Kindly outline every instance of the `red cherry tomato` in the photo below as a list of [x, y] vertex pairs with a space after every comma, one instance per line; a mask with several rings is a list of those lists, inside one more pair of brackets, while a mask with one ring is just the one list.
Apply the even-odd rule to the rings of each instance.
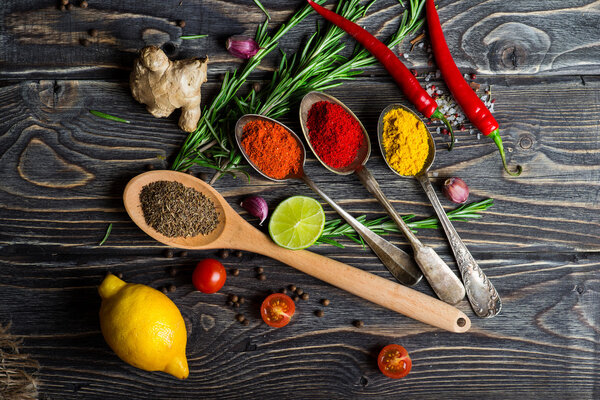
[[204, 293], [214, 293], [222, 288], [226, 280], [226, 271], [223, 265], [219, 261], [212, 259], [204, 259], [198, 263], [193, 273], [192, 280], [196, 289]]
[[412, 367], [412, 362], [405, 347], [395, 344], [391, 344], [384, 347], [379, 354], [378, 359], [378, 365], [381, 372], [385, 375], [391, 378], [401, 378], [407, 375], [410, 371]]
[[295, 302], [288, 296], [281, 293], [275, 293], [268, 296], [263, 302], [261, 306], [261, 315], [264, 322], [270, 326], [277, 328], [283, 327], [289, 323], [295, 311]]

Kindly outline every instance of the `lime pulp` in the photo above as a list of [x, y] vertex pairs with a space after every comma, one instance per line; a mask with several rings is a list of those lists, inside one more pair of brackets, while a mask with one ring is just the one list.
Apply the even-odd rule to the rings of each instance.
[[273, 241], [280, 246], [293, 250], [304, 249], [314, 244], [320, 236], [323, 230], [325, 222], [325, 215], [321, 204], [316, 200], [310, 197], [304, 196], [292, 196], [279, 204], [273, 212], [269, 222], [268, 230]]

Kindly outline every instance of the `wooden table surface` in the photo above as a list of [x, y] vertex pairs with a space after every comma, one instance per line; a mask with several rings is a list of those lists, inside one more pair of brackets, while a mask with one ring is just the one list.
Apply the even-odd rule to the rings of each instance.
[[[120, 200], [125, 183], [150, 165], [166, 169], [187, 135], [177, 128], [178, 112], [166, 119], [155, 119], [129, 94], [128, 77], [137, 50], [148, 44], [161, 45], [172, 59], [208, 55], [212, 59], [202, 101], [206, 105], [219, 88], [222, 74], [242, 64], [224, 50], [224, 40], [232, 34], [252, 34], [265, 15], [249, 0], [88, 1], [90, 7], [61, 12], [52, 0], [5, 0], [0, 13], [0, 325], [12, 323], [11, 332], [24, 338], [21, 350], [41, 364], [37, 376], [41, 399], [318, 398], [504, 399], [513, 398], [596, 399], [600, 397], [599, 229], [600, 135], [600, 2], [588, 0], [552, 1], [440, 0], [439, 12], [451, 51], [463, 73], [477, 73], [476, 82], [490, 86], [510, 165], [523, 165], [523, 176], [514, 179], [503, 172], [497, 151], [490, 139], [459, 131], [455, 151], [444, 151], [448, 138], [435, 134], [438, 154], [430, 174], [438, 191], [445, 177], [460, 176], [471, 186], [471, 201], [493, 198], [495, 203], [480, 220], [454, 223], [457, 230], [504, 300], [501, 314], [491, 319], [478, 319], [465, 299], [457, 306], [473, 320], [470, 332], [455, 335], [420, 323], [356, 297], [266, 257], [248, 253], [221, 259], [228, 269], [239, 268], [218, 294], [206, 295], [192, 290], [191, 272], [198, 259], [217, 256], [215, 251], [190, 251], [187, 256], [164, 257], [165, 247], [145, 234], [130, 221]], [[146, 372], [125, 364], [107, 347], [99, 328], [97, 287], [107, 272], [122, 273], [125, 280], [161, 288], [173, 284], [177, 289], [169, 294], [188, 322], [189, 379], [181, 381], [163, 373]], [[346, 103], [361, 119], [375, 140], [376, 119], [388, 103], [408, 101], [380, 66], [329, 92]], [[377, 218], [386, 214], [354, 176], [333, 176], [309, 154], [306, 172], [351, 214]], [[400, 214], [432, 215], [434, 211], [416, 180], [400, 179], [388, 170], [377, 150], [367, 164]], [[251, 182], [226, 176], [213, 185], [239, 213], [239, 201], [249, 194], [264, 195], [271, 208], [290, 195], [317, 196], [302, 182], [275, 184], [253, 175]], [[309, 300], [299, 302], [293, 322], [283, 329], [271, 329], [262, 322], [257, 310], [265, 293], [294, 284], [311, 294]], [[370, 249], [343, 240], [344, 249], [322, 244], [313, 251], [389, 279], [393, 279]], [[413, 361], [413, 370], [405, 379], [389, 380], [377, 370], [376, 355], [389, 342], [406, 346]], [[385, 38], [398, 24], [402, 8], [395, 0], [378, 0], [360, 24]], [[455, 260], [441, 229], [419, 231], [421, 241], [433, 247], [456, 272]], [[436, 68], [428, 63], [425, 49], [405, 41], [396, 51], [409, 54], [407, 65], [418, 70], [420, 78]], [[281, 46], [288, 53], [315, 28], [314, 14], [284, 37]], [[263, 1], [276, 27], [303, 3]], [[251, 322], [246, 327], [233, 319], [238, 310], [225, 305], [229, 294], [244, 295], [248, 300], [241, 308]], [[251, 82], [268, 80], [279, 58], [273, 53], [250, 78]], [[93, 108], [132, 120], [130, 125], [99, 119], [87, 112]], [[299, 131], [296, 108], [281, 120]], [[404, 237], [393, 233], [388, 239], [411, 253]], [[93, 27], [100, 32], [85, 46], [80, 42]], [[110, 222], [114, 228], [105, 245], [98, 246]], [[208, 34], [200, 40], [180, 40], [180, 35]], [[424, 280], [414, 288], [428, 294], [434, 293]], [[267, 280], [257, 280], [255, 268], [264, 267]], [[337, 218], [333, 210], [323, 202], [328, 219]], [[330, 298], [331, 305], [323, 308], [318, 301]], [[353, 327], [353, 320], [363, 320], [364, 328]], [[192, 171], [199, 176], [210, 172], [199, 168]], [[323, 319], [313, 313], [324, 308]]]

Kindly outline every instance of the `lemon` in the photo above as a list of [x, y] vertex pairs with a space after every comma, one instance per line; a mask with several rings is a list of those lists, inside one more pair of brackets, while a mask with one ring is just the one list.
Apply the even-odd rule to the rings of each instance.
[[189, 372], [185, 351], [186, 347], [187, 335], [184, 321], [178, 308], [170, 299], [161, 292], [145, 285], [128, 283], [109, 273], [100, 286], [98, 290], [102, 300], [100, 311], [100, 323], [102, 333], [107, 343], [116, 354], [124, 361], [138, 368], [148, 371], [162, 371], [181, 379], [188, 378]]
[[320, 203], [311, 197], [303, 196], [292, 196], [279, 204], [272, 214], [268, 227], [270, 236], [274, 242], [283, 247], [294, 250], [306, 248], [314, 244], [321, 234], [323, 230], [325, 222], [325, 215]]

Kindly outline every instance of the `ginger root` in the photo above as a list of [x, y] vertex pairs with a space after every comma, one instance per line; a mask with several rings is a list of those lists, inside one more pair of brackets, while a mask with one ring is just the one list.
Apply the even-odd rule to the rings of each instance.
[[207, 70], [208, 56], [204, 59], [190, 59], [171, 61], [161, 49], [155, 46], [147, 46], [141, 50], [139, 58], [135, 59], [133, 71], [130, 76], [130, 85], [133, 97], [139, 102], [146, 105], [147, 110], [154, 116], [159, 118], [169, 116], [175, 109], [182, 108], [178, 124], [181, 129], [189, 133], [196, 129], [201, 113], [200, 104], [201, 100], [201, 86], [207, 79]]

